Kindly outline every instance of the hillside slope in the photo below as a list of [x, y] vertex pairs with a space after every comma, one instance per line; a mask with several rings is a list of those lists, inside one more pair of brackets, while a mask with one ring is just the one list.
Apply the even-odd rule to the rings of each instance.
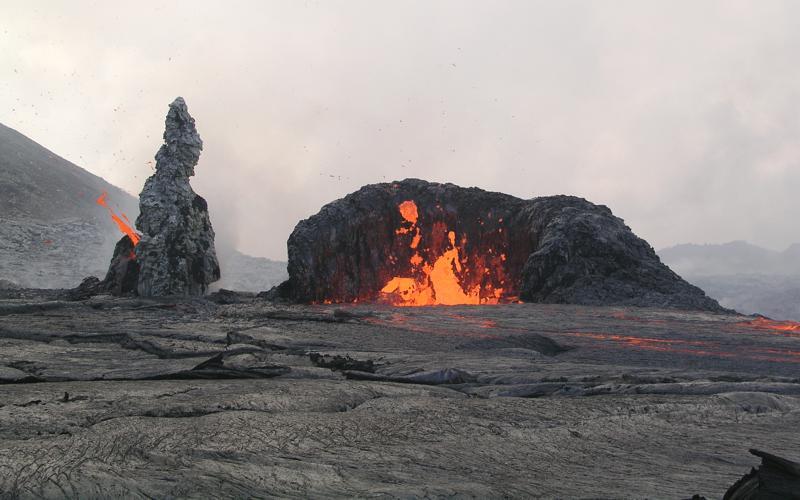
[[[105, 209], [97, 205], [96, 200], [101, 193], [107, 192], [109, 205], [119, 213], [125, 213], [131, 221], [138, 215], [138, 199], [101, 178], [68, 161], [11, 128], [0, 124], [0, 283], [36, 288], [56, 288], [73, 287], [88, 275], [104, 276], [116, 242], [121, 235]], [[235, 251], [228, 251], [221, 255], [223, 277], [217, 286], [246, 291], [266, 290], [286, 278], [285, 263], [247, 256]]]
[[0, 124], [0, 213], [4, 218], [49, 221], [73, 219], [91, 220], [97, 219], [103, 222], [107, 219], [105, 212], [96, 205], [95, 200], [104, 191], [108, 192], [109, 198], [133, 220], [138, 211], [138, 202], [136, 198], [99, 177], [66, 160], [16, 131]]
[[137, 214], [137, 199], [113, 185], [66, 160], [16, 131], [0, 124], [0, 278], [27, 287], [72, 287], [86, 275], [103, 273], [119, 232], [103, 208], [96, 204], [97, 196], [107, 191], [109, 200], [116, 209], [127, 214], [132, 220]]

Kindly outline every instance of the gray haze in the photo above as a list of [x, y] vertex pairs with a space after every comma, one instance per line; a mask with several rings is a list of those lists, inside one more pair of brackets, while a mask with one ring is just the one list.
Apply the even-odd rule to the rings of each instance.
[[660, 258], [673, 270], [693, 284], [699, 287], [725, 307], [747, 314], [758, 313], [776, 319], [800, 321], [800, 244], [796, 244], [781, 252], [774, 251], [741, 241], [717, 245], [703, 245], [685, 244], [663, 249], [659, 253]]
[[715, 243], [741, 239], [779, 250], [800, 239], [794, 229], [800, 206], [800, 29], [800, 2], [761, 1], [471, 2], [306, 1], [132, 2], [122, 8], [103, 1], [39, 2], [4, 0], [0, 6], [0, 121], [135, 195], [152, 168], [168, 104], [177, 94], [185, 97], [206, 145], [192, 185], [207, 198], [218, 235], [247, 254], [285, 259], [285, 240], [297, 221], [316, 212], [321, 205], [368, 183], [415, 177], [507, 192], [524, 198], [557, 193], [576, 194], [609, 206], [657, 248], [683, 242]]

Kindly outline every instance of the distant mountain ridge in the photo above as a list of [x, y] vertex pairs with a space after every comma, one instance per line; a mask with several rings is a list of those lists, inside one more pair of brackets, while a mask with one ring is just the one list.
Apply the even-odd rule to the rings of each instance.
[[[119, 213], [125, 213], [132, 222], [138, 214], [138, 198], [61, 157], [20, 133], [0, 123], [0, 280], [25, 287], [46, 288], [67, 288], [76, 286], [86, 275], [105, 276], [115, 243], [122, 236], [107, 212], [95, 202], [101, 193], [107, 192], [110, 205]], [[287, 278], [285, 263], [249, 256], [232, 250], [221, 252], [223, 278], [215, 286], [245, 291], [263, 291]]]
[[783, 251], [770, 250], [744, 241], [735, 241], [723, 244], [683, 244], [663, 249], [658, 252], [663, 261], [679, 274], [690, 276], [703, 276], [749, 274], [763, 274], [800, 275], [800, 243], [793, 244]]
[[783, 251], [769, 250], [741, 240], [728, 243], [700, 245], [694, 244], [685, 244], [663, 249], [658, 253], [664, 263], [692, 283], [701, 288], [722, 305], [746, 314], [758, 313], [777, 319], [800, 321], [800, 244], [793, 244]]

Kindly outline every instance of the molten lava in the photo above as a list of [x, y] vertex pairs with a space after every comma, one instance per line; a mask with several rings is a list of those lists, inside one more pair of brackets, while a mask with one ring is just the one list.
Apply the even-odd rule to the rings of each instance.
[[740, 322], [739, 325], [746, 326], [750, 326], [760, 330], [779, 332], [800, 332], [800, 322], [788, 321], [779, 321], [771, 320], [763, 317], [759, 317], [750, 321]]
[[[415, 251], [408, 261], [410, 267], [405, 276], [393, 276], [381, 290], [385, 300], [394, 305], [408, 306], [474, 304], [498, 304], [504, 289], [491, 283], [480, 282], [472, 286], [465, 285], [465, 277], [468, 273], [474, 276], [489, 275], [491, 271], [482, 265], [477, 265], [472, 268], [468, 266], [470, 258], [459, 251], [466, 247], [467, 239], [465, 234], [458, 242], [455, 232], [448, 229], [444, 223], [436, 222], [427, 236], [430, 241], [428, 248], [422, 249], [423, 233], [418, 225], [419, 213], [416, 203], [410, 199], [397, 205], [404, 222], [395, 232], [400, 237], [411, 235], [408, 247]], [[427, 261], [420, 252], [426, 253], [438, 248], [440, 253], [431, 262]], [[445, 234], [448, 245], [444, 249]]]
[[409, 200], [401, 203], [398, 207], [402, 217], [407, 221], [413, 224], [416, 224], [418, 217], [418, 212], [417, 207], [414, 201]]
[[107, 208], [112, 219], [117, 225], [122, 232], [128, 236], [134, 247], [140, 242], [140, 235], [130, 226], [130, 221], [126, 215], [123, 212], [121, 219], [106, 202], [107, 193], [103, 192], [97, 200], [97, 204]]

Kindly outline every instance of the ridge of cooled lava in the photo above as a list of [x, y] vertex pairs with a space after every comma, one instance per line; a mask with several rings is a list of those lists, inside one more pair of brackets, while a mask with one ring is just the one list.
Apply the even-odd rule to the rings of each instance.
[[572, 196], [551, 196], [525, 200], [505, 194], [414, 179], [365, 186], [340, 200], [325, 205], [319, 213], [298, 223], [288, 240], [288, 280], [270, 294], [305, 303], [381, 302], [403, 306], [507, 303], [520, 301], [596, 305], [631, 305], [714, 311], [725, 310], [714, 300], [670, 270], [646, 241], [636, 236], [609, 208]]

